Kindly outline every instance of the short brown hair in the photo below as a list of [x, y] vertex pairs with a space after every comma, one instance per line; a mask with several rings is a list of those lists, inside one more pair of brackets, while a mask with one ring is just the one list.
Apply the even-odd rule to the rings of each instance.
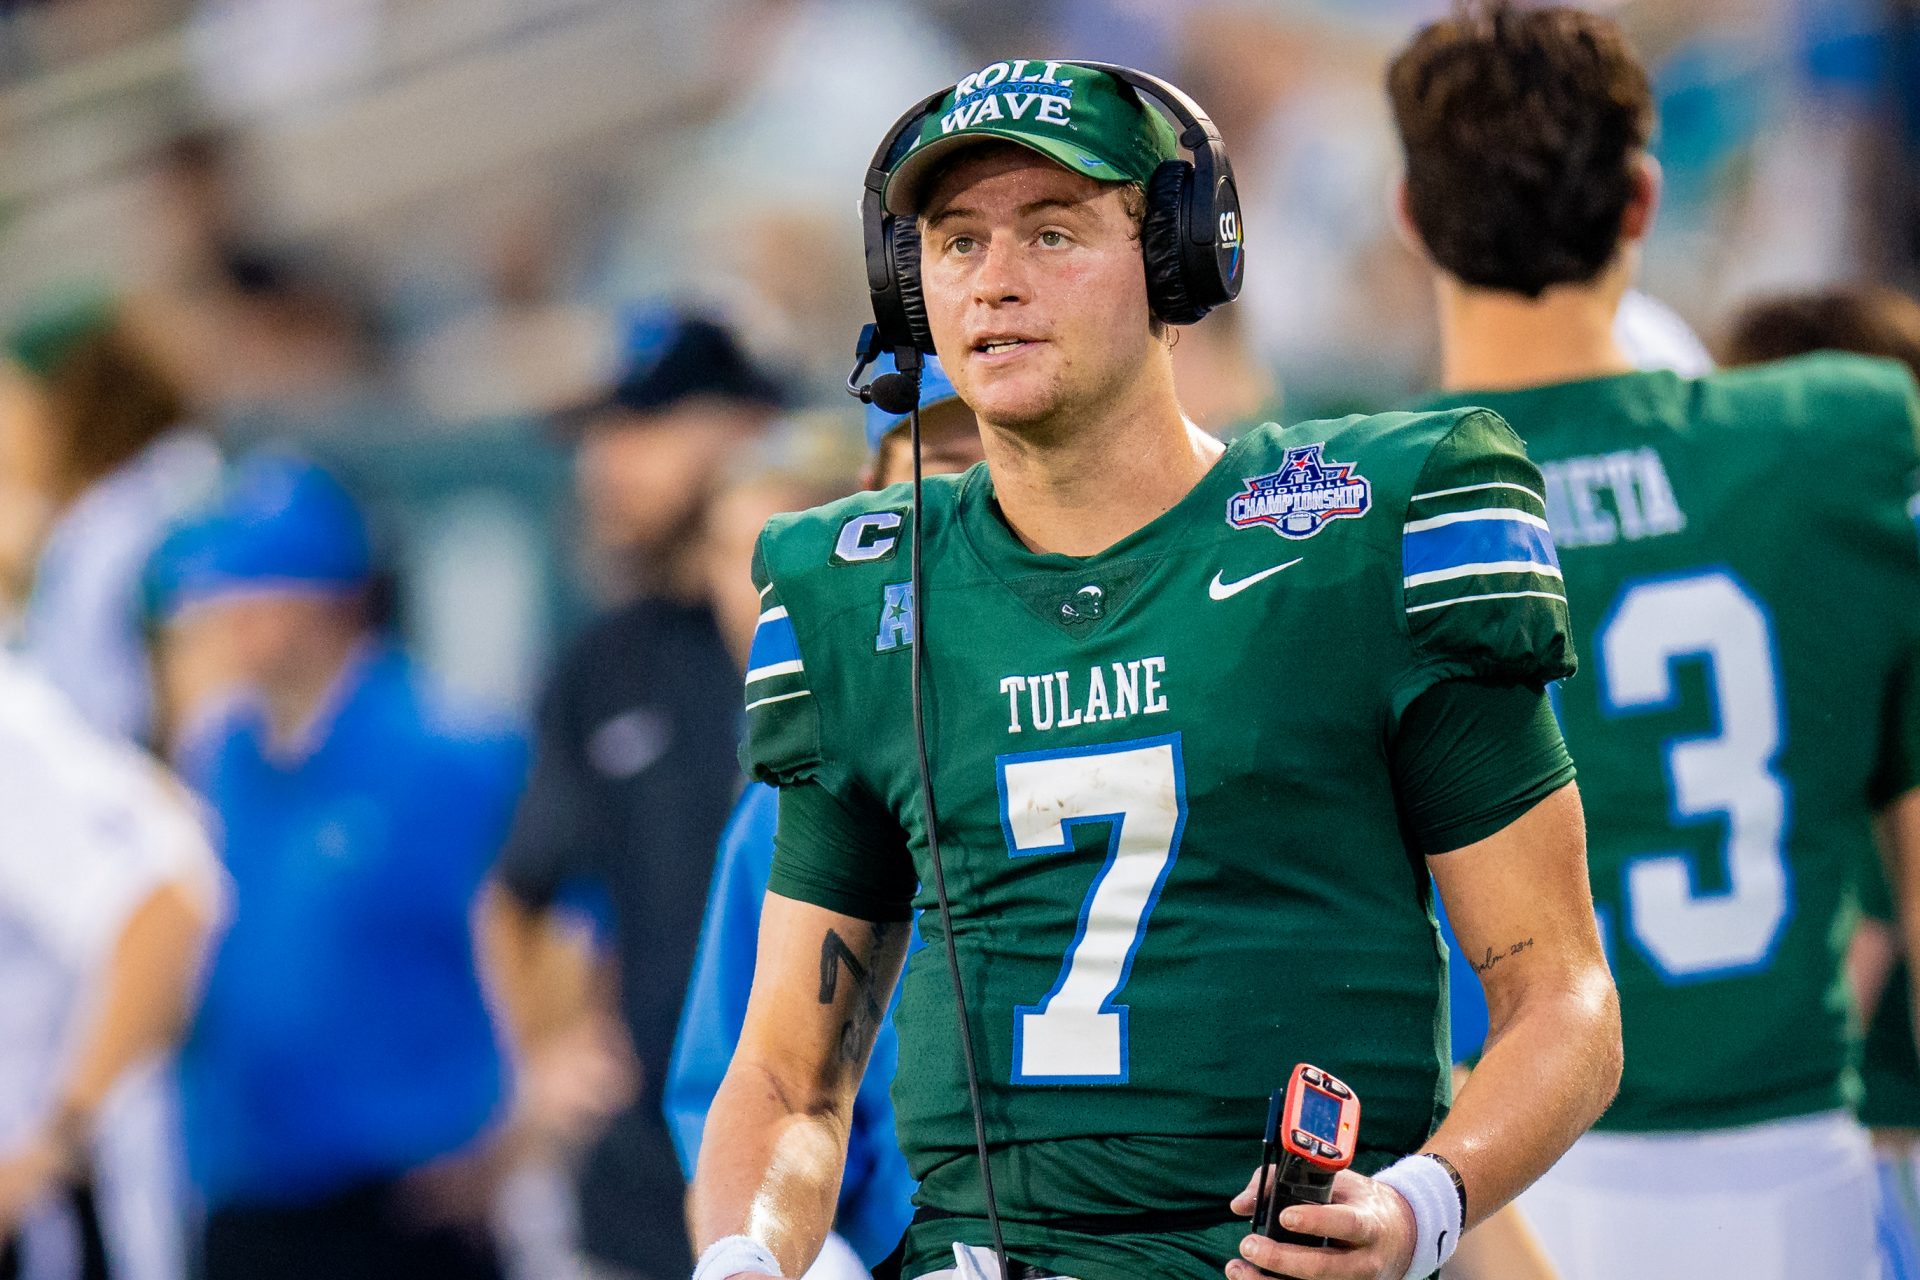
[[138, 454], [185, 415], [184, 398], [176, 383], [124, 321], [81, 344], [48, 382], [49, 398], [65, 438], [66, 455], [74, 481], [84, 485], [99, 479]]
[[1391, 64], [1386, 83], [1406, 159], [1407, 208], [1415, 228], [1437, 264], [1470, 286], [1515, 292], [1534, 298], [1555, 284], [1589, 282], [1614, 258], [1635, 184], [1635, 166], [1652, 133], [1655, 116], [1648, 75], [1614, 21], [1567, 7], [1520, 8], [1504, 0], [1459, 5], [1452, 17], [1424, 27]]
[[1898, 359], [1920, 376], [1920, 301], [1890, 287], [1868, 284], [1765, 298], [1746, 305], [1734, 318], [1723, 354], [1727, 364], [1744, 365], [1830, 349]]

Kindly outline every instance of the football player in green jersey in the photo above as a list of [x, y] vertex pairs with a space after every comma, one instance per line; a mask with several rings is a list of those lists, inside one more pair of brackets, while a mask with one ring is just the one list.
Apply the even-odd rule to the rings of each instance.
[[[745, 1031], [709, 1118], [690, 1208], [703, 1280], [800, 1274], [831, 1220], [851, 1097], [902, 961], [914, 906], [929, 944], [907, 964], [898, 1012], [897, 1126], [919, 1189], [904, 1275], [995, 1277], [991, 1210], [978, 1161], [963, 1042], [974, 1045], [988, 1165], [1012, 1276], [1123, 1280], [1284, 1275], [1394, 1280], [1431, 1275], [1460, 1237], [1544, 1171], [1606, 1105], [1619, 1069], [1617, 1010], [1592, 918], [1573, 775], [1543, 690], [1575, 667], [1538, 473], [1499, 418], [1477, 410], [1261, 427], [1224, 446], [1184, 419], [1175, 392], [1164, 320], [1193, 313], [1176, 294], [1181, 162], [1172, 129], [1121, 74], [1028, 59], [984, 67], [938, 100], [884, 176], [885, 206], [914, 238], [931, 344], [980, 423], [986, 464], [923, 486], [925, 618], [915, 618], [904, 526], [912, 489], [894, 488], [770, 522], [754, 571], [764, 602], [747, 674], [748, 770], [781, 788], [776, 850]], [[1357, 1167], [1338, 1176], [1332, 1205], [1289, 1209], [1284, 1225], [1338, 1242], [1316, 1250], [1247, 1235], [1267, 1093], [1305, 1060], [1352, 1084], [1364, 1102]], [[1494, 1027], [1480, 1070], [1450, 1109], [1443, 955], [1431, 911], [1434, 883], [1483, 971]], [[916, 642], [923, 642], [933, 803], [923, 808], [911, 692]], [[935, 811], [953, 927], [943, 928], [924, 813]], [[951, 940], [969, 1014], [961, 1040], [945, 957]]]
[[1567, 1279], [1859, 1280], [1874, 1274], [1873, 1173], [1864, 1135], [1845, 1110], [1853, 1078], [1842, 957], [1852, 919], [1855, 860], [1871, 851], [1875, 815], [1907, 813], [1919, 798], [1909, 674], [1920, 646], [1920, 554], [1907, 510], [1915, 468], [1916, 386], [1901, 365], [1830, 354], [1687, 379], [1669, 372], [1634, 372], [1611, 327], [1653, 213], [1659, 174], [1645, 152], [1653, 121], [1648, 79], [1615, 23], [1572, 8], [1471, 7], [1420, 32], [1387, 77], [1407, 162], [1400, 204], [1409, 231], [1436, 266], [1445, 391], [1424, 407], [1486, 406], [1510, 419], [1539, 464], [1584, 668], [1555, 698], [1586, 797], [1594, 896], [1622, 1000], [1627, 1065], [1617, 1103], [1521, 1203]]
[[[1865, 1026], [1860, 1069], [1862, 1092], [1855, 1109], [1873, 1140], [1880, 1192], [1877, 1236], [1883, 1273], [1891, 1280], [1920, 1276], [1920, 1063], [1912, 1014], [1914, 974], [1904, 957], [1920, 953], [1920, 918], [1910, 912], [1903, 930], [1879, 850], [1861, 851], [1862, 914], [1847, 954], [1848, 981]], [[1845, 286], [1760, 299], [1744, 307], [1729, 327], [1724, 359], [1737, 366], [1831, 350], [1857, 352], [1898, 360], [1920, 376], [1920, 301], [1888, 286]], [[1895, 822], [1920, 820], [1920, 812], [1906, 805], [1890, 815]], [[1905, 845], [1900, 831], [1889, 831], [1884, 838]], [[1908, 724], [1908, 732], [1920, 732], [1920, 724]]]

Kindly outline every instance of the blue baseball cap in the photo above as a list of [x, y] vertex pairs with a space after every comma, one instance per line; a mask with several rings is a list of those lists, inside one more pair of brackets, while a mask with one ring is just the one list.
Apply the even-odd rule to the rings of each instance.
[[[959, 399], [957, 391], [945, 373], [937, 357], [929, 355], [923, 358], [920, 407], [924, 411], [940, 404]], [[865, 409], [865, 431], [869, 449], [878, 449], [881, 441], [892, 430], [908, 420], [907, 415], [890, 414], [870, 403]], [[885, 353], [871, 367], [873, 377], [898, 372], [893, 353]]]
[[596, 397], [556, 415], [556, 424], [563, 429], [579, 429], [587, 420], [612, 410], [644, 415], [661, 413], [686, 400], [699, 396], [776, 410], [792, 405], [799, 397], [786, 378], [753, 358], [730, 326], [717, 318], [668, 304], [646, 306], [623, 316], [617, 372], [612, 385]]
[[251, 456], [236, 467], [222, 494], [208, 510], [171, 531], [150, 559], [146, 570], [146, 595], [151, 616], [169, 617], [192, 605], [228, 595], [270, 592], [348, 592], [366, 586], [373, 574], [371, 541], [359, 506], [335, 477], [313, 462], [289, 453], [267, 452]]

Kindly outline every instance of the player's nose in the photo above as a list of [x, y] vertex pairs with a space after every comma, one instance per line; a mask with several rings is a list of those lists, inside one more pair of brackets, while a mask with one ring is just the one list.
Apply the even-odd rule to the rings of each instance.
[[995, 236], [986, 248], [972, 278], [972, 293], [975, 301], [994, 306], [1022, 303], [1030, 299], [1030, 278], [1022, 249], [1013, 237]]

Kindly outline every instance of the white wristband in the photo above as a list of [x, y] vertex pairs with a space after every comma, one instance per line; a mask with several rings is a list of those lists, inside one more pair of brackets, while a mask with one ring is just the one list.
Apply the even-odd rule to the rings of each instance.
[[703, 1252], [693, 1273], [692, 1280], [721, 1280], [745, 1272], [758, 1273], [779, 1277], [784, 1275], [776, 1258], [761, 1243], [746, 1235], [734, 1235], [718, 1239]]
[[1407, 1201], [1414, 1214], [1416, 1237], [1412, 1258], [1403, 1280], [1424, 1280], [1438, 1271], [1450, 1258], [1458, 1245], [1463, 1226], [1461, 1197], [1449, 1173], [1439, 1161], [1425, 1154], [1405, 1157], [1373, 1177], [1375, 1181], [1391, 1187]]

